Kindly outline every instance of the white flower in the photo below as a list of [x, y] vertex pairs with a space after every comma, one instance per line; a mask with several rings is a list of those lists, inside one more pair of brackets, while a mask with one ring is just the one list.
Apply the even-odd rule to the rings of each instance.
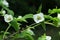
[[46, 36], [46, 40], [51, 40], [51, 36]]
[[3, 17], [6, 13], [6, 11], [4, 9], [2, 12]]
[[13, 20], [13, 16], [11, 15], [5, 14], [4, 17], [5, 22], [7, 22], [7, 23], [12, 21]]
[[60, 19], [60, 14], [58, 12], [57, 18]]
[[58, 20], [58, 26], [60, 26], [60, 16], [59, 12], [57, 16]]
[[22, 17], [23, 16], [18, 16], [18, 19], [21, 19]]
[[41, 13], [33, 15], [33, 18], [36, 23], [38, 23], [44, 21], [44, 17], [43, 13]]
[[2, 4], [3, 3], [6, 7], [9, 7], [9, 3], [5, 0], [3, 0]]

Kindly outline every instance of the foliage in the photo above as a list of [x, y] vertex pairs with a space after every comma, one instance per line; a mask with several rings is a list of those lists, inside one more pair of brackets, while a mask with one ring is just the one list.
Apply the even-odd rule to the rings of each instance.
[[[14, 11], [8, 8], [10, 8], [3, 4], [3, 2], [4, 0], [0, 0], [0, 5], [2, 8], [0, 12], [0, 16], [4, 17], [3, 13], [4, 14], [3, 10], [5, 10], [6, 13], [5, 13], [5, 16], [7, 13], [8, 15], [14, 16], [12, 17], [13, 19], [12, 21], [9, 22], [7, 22], [4, 20], [5, 23], [7, 23], [7, 25], [9, 25], [6, 30], [0, 35], [0, 40], [4, 40], [4, 39], [11, 38], [11, 40], [13, 39], [14, 40], [19, 38], [21, 39], [22, 38], [22, 39], [26, 39], [26, 40], [34, 40], [34, 36], [37, 35], [34, 33], [34, 31], [33, 31], [35, 29], [35, 27], [39, 26], [39, 25], [43, 27], [44, 31], [46, 31], [46, 25], [45, 24], [53, 25], [52, 26], [59, 27], [60, 25], [59, 23], [60, 23], [60, 18], [58, 18], [58, 15], [56, 17], [51, 16], [53, 14], [57, 13], [57, 14], [60, 14], [60, 9], [54, 8], [54, 9], [50, 9], [48, 11], [49, 14], [47, 15], [46, 14], [43, 14], [42, 16], [39, 15], [41, 14], [41, 10], [42, 10], [42, 4], [39, 7], [38, 11], [36, 11], [36, 13], [39, 13], [34, 15], [36, 15], [36, 17], [33, 18], [34, 14], [33, 13], [30, 13], [23, 16], [21, 18], [15, 17]], [[30, 23], [27, 21], [27, 19], [32, 19], [33, 20], [34, 19], [34, 22], [35, 20], [40, 21], [38, 23], [34, 23], [30, 25], [25, 25], [26, 26], [26, 28], [23, 28], [23, 26], [21, 27], [21, 25], [24, 25], [22, 24], [24, 21], [25, 23]], [[10, 34], [10, 32], [8, 31], [10, 27], [13, 27], [15, 29], [15, 32], [13, 34]], [[46, 35], [45, 34], [38, 38], [37, 40], [45, 40], [46, 39]], [[9, 18], [7, 18], [8, 21], [11, 20], [10, 16], [9, 16]], [[33, 29], [33, 30], [30, 29]], [[2, 10], [2, 9], [4, 9]], [[43, 16], [43, 17], [42, 16]], [[4, 18], [5, 19], [5, 18]], [[34, 18], [35, 18], [35, 19]], [[43, 20], [42, 19], [43, 19]], [[41, 21], [42, 20], [42, 21]], [[3, 31], [3, 30], [2, 30]], [[9, 35], [8, 35], [9, 34]]]

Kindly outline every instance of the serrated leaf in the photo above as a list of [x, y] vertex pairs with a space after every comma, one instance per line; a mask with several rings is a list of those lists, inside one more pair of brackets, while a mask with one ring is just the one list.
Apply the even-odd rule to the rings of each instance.
[[27, 15], [23, 16], [24, 19], [31, 18], [33, 18], [33, 14], [25, 14]]
[[20, 27], [19, 26], [18, 22], [17, 22], [15, 18], [12, 22], [11, 20], [11, 26], [17, 31], [18, 31]]

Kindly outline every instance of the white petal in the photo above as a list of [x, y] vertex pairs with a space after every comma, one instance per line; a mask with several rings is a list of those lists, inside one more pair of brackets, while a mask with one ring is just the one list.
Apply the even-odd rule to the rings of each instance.
[[[43, 13], [41, 13], [33, 15], [33, 18], [36, 23], [38, 23], [44, 21], [44, 17]], [[40, 20], [37, 19], [38, 15], [40, 18]]]
[[4, 9], [2, 12], [3, 17], [6, 13], [6, 11]]
[[11, 15], [6, 14], [5, 16], [4, 14], [4, 18], [5, 22], [11, 22], [13, 20], [13, 16]]
[[6, 13], [5, 9], [4, 11], [3, 9], [2, 13]]
[[57, 18], [60, 19], [60, 15], [59, 12]]
[[44, 14], [43, 13], [39, 13], [41, 17], [42, 15], [44, 18]]
[[8, 7], [9, 7], [9, 5], [7, 1], [5, 0], [3, 0], [3, 4]]
[[18, 16], [18, 19], [21, 19], [22, 17], [23, 16]]
[[46, 36], [46, 40], [51, 40], [51, 36]]

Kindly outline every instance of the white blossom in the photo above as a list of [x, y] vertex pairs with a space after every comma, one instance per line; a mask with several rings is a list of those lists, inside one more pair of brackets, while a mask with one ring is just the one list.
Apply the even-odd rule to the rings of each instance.
[[60, 19], [60, 14], [58, 12], [57, 18]]
[[33, 18], [36, 23], [38, 23], [44, 21], [44, 14], [42, 13], [37, 14], [33, 15]]
[[9, 7], [9, 3], [5, 0], [2, 1], [3, 5], [6, 5], [4, 6]]
[[59, 12], [57, 16], [58, 20], [58, 26], [60, 26], [60, 16]]
[[6, 11], [4, 9], [2, 12], [3, 17], [6, 13]]
[[7, 23], [12, 21], [13, 20], [13, 16], [11, 15], [5, 14], [4, 17], [5, 22], [7, 22]]
[[18, 16], [18, 19], [21, 19], [22, 17], [23, 16]]
[[46, 36], [46, 40], [51, 40], [51, 36]]

